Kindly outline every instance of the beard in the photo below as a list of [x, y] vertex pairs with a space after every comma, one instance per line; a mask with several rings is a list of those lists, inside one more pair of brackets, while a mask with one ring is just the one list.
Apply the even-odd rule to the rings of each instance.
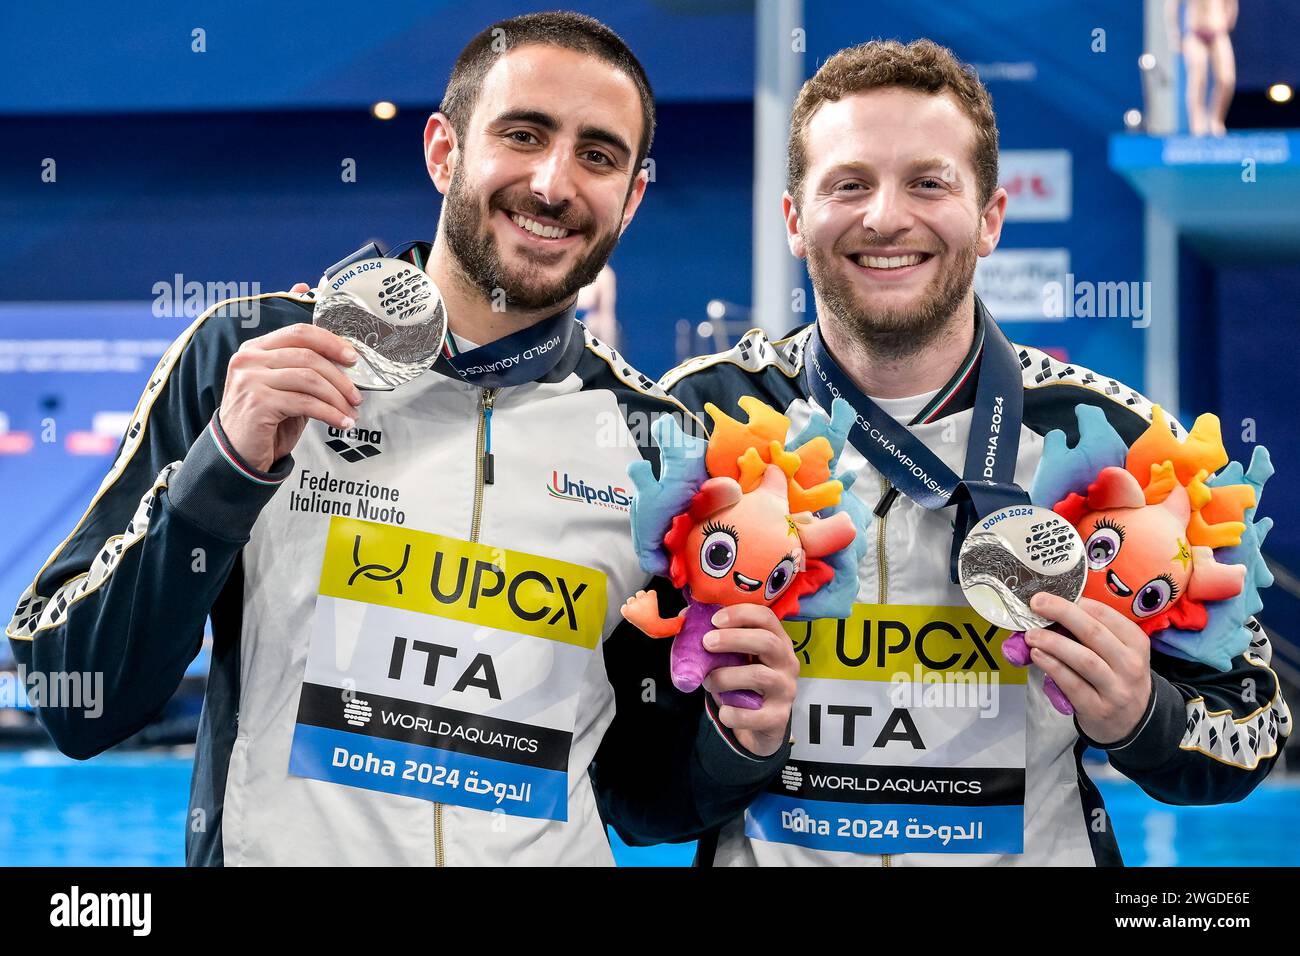
[[838, 268], [843, 255], [835, 248], [828, 253], [804, 237], [808, 255], [808, 267], [815, 293], [826, 309], [843, 324], [854, 340], [874, 353], [890, 359], [906, 358], [923, 350], [941, 336], [971, 288], [978, 256], [978, 231], [968, 243], [957, 250], [951, 268], [939, 270], [917, 300], [904, 306], [892, 308], [872, 307], [865, 303], [855, 281]]
[[617, 227], [598, 234], [592, 248], [559, 279], [547, 280], [542, 266], [531, 263], [525, 254], [508, 263], [503, 260], [496, 238], [487, 221], [496, 209], [549, 219], [570, 230], [589, 232], [595, 224], [593, 219], [580, 217], [569, 203], [545, 204], [526, 191], [511, 197], [509, 189], [502, 189], [488, 197], [486, 217], [482, 212], [479, 197], [466, 181], [463, 161], [455, 172], [445, 197], [442, 215], [448, 247], [469, 282], [489, 301], [495, 301], [503, 292], [506, 306], [523, 311], [543, 310], [555, 307], [594, 281], [607, 262], [619, 238]]

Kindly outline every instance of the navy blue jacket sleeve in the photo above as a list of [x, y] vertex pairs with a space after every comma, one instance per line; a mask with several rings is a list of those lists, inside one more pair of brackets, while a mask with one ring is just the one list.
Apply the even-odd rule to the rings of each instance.
[[[783, 767], [790, 753], [789, 740], [772, 756], [763, 759], [748, 752], [718, 719], [713, 698], [702, 689], [686, 695], [673, 687], [669, 674], [670, 639], [652, 639], [625, 621], [604, 643], [606, 669], [616, 695], [616, 714], [590, 770], [602, 816], [629, 846], [693, 840], [737, 816]], [[661, 577], [653, 582], [662, 612], [666, 617], [685, 606], [680, 593]]]
[[90, 757], [136, 733], [152, 719], [172, 695], [201, 646], [206, 616], [222, 589], [260, 511], [292, 468], [288, 455], [274, 464], [272, 473], [259, 473], [240, 460], [222, 434], [217, 411], [229, 358], [242, 341], [282, 325], [310, 319], [310, 307], [293, 297], [259, 297], [254, 310], [223, 303], [198, 318], [169, 348], [156, 366], [135, 410], [111, 468], [84, 513], [23, 594], [6, 630], [16, 659], [26, 672], [29, 689], [77, 686], [90, 689], [87, 694], [31, 694], [39, 716], [60, 751], [80, 759]]
[[1244, 798], [1266, 777], [1279, 756], [1290, 732], [1290, 715], [1276, 673], [1268, 666], [1272, 650], [1261, 628], [1251, 620], [1252, 646], [1224, 673], [1206, 665], [1152, 652], [1152, 692], [1145, 716], [1125, 739], [1103, 746], [1080, 736], [1107, 753], [1110, 763], [1157, 800], [1176, 805], [1208, 805], [1238, 801]]

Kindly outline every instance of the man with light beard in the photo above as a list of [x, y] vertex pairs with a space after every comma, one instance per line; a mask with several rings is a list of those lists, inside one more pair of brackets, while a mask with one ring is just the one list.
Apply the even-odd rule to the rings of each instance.
[[[191, 865], [611, 864], [602, 812], [623, 820], [648, 840], [686, 839], [736, 813], [784, 760], [797, 663], [774, 614], [757, 604], [718, 612], [721, 647], [756, 656], [739, 680], [765, 696], [752, 712], [686, 698], [670, 686], [664, 641], [653, 668], [624, 678], [607, 672], [604, 653], [624, 600], [646, 584], [630, 535], [626, 468], [659, 455], [646, 438], [651, 420], [685, 411], [573, 318], [578, 290], [595, 278], [643, 199], [655, 109], [645, 72], [620, 38], [594, 19], [552, 12], [497, 22], [472, 39], [456, 61], [441, 110], [428, 120], [423, 143], [429, 177], [446, 199], [435, 240], [388, 253], [425, 268], [443, 294], [451, 332], [448, 354], [412, 382], [362, 397], [341, 369], [359, 358], [346, 341], [312, 324], [313, 298], [284, 292], [258, 297], [254, 328], [240, 299], [220, 304], [200, 317], [164, 354], [136, 410], [114, 464], [82, 520], [37, 573], [6, 629], [19, 662], [32, 672], [105, 674], [102, 714], [43, 705], [41, 719], [64, 752], [86, 759], [140, 731], [169, 699], [202, 643], [205, 619], [212, 613], [212, 659], [197, 745], [185, 850]], [[646, 680], [658, 683], [651, 704], [689, 715], [687, 735], [605, 753], [597, 786], [588, 770], [618, 704], [645, 701]]]
[[[740, 396], [754, 395], [786, 412], [796, 429], [839, 396], [857, 412], [840, 465], [856, 476], [849, 493], [875, 514], [860, 568], [858, 602], [850, 619], [788, 628], [801, 663], [791, 761], [745, 813], [701, 841], [700, 861], [720, 865], [826, 864], [859, 865], [1115, 864], [1122, 862], [1106, 811], [1080, 760], [1089, 744], [1155, 798], [1184, 805], [1239, 801], [1268, 774], [1290, 730], [1289, 714], [1269, 664], [1271, 646], [1252, 620], [1252, 646], [1225, 671], [1154, 651], [1140, 627], [1103, 603], [1038, 594], [1030, 606], [1063, 630], [1029, 629], [1031, 673], [1009, 665], [1000, 648], [1007, 634], [979, 618], [954, 582], [955, 545], [986, 506], [1025, 501], [1048, 431], [1059, 428], [1077, 442], [1076, 405], [1093, 405], [1130, 445], [1151, 421], [1151, 403], [1120, 383], [1007, 341], [972, 289], [975, 262], [997, 246], [1008, 197], [997, 185], [998, 136], [991, 99], [974, 73], [930, 41], [876, 41], [842, 51], [825, 63], [801, 90], [792, 114], [784, 211], [791, 252], [809, 263], [817, 321], [775, 342], [754, 330], [729, 352], [688, 361], [660, 382], [694, 411], [709, 401], [735, 415]], [[1045, 672], [1073, 705], [1073, 721], [1051, 705], [1041, 688]], [[713, 693], [734, 687], [736, 674], [718, 674], [705, 683]], [[949, 693], [975, 682], [995, 695]]]

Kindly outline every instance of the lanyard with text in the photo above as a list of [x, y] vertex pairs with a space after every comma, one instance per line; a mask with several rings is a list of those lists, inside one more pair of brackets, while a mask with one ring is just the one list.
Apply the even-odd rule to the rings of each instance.
[[574, 312], [572, 308], [494, 342], [452, 355], [442, 354], [434, 366], [435, 370], [480, 388], [510, 387], [536, 381], [551, 371], [562, 356], [575, 326]]
[[842, 398], [854, 408], [857, 417], [848, 437], [850, 442], [895, 488], [929, 511], [956, 504], [951, 567], [952, 580], [957, 581], [957, 553], [968, 531], [977, 520], [1003, 507], [1028, 503], [1028, 494], [1014, 483], [1023, 401], [1023, 387], [1016, 352], [993, 321], [984, 316], [981, 323], [984, 339], [963, 477], [959, 476], [908, 430], [863, 393], [833, 359], [816, 326], [808, 343], [805, 377], [812, 397], [824, 408], [829, 409], [834, 398]]
[[[570, 308], [501, 339], [462, 353], [440, 355], [433, 368], [438, 372], [477, 387], [486, 389], [516, 386], [536, 381], [550, 372], [565, 352], [575, 325], [575, 307]], [[334, 265], [326, 272], [327, 279], [358, 260], [383, 256], [410, 262], [424, 270], [431, 248], [428, 242], [407, 242], [383, 253], [377, 243], [372, 242]]]

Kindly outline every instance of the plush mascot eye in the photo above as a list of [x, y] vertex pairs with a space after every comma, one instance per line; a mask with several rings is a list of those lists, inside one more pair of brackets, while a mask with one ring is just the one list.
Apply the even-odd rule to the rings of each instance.
[[769, 601], [778, 596], [791, 582], [796, 572], [794, 559], [786, 557], [775, 567], [768, 577], [765, 588], [764, 597]]
[[1169, 580], [1162, 576], [1152, 579], [1139, 590], [1132, 603], [1132, 608], [1135, 615], [1140, 618], [1149, 617], [1163, 610], [1171, 604], [1176, 594], [1176, 590]]
[[1088, 565], [1091, 570], [1097, 571], [1105, 568], [1114, 560], [1118, 553], [1122, 544], [1123, 536], [1117, 527], [1112, 525], [1099, 523], [1088, 539], [1085, 547]]
[[736, 558], [737, 545], [735, 536], [730, 530], [718, 529], [708, 533], [702, 544], [700, 555], [702, 568], [706, 574], [716, 578], [722, 578], [731, 570]]

